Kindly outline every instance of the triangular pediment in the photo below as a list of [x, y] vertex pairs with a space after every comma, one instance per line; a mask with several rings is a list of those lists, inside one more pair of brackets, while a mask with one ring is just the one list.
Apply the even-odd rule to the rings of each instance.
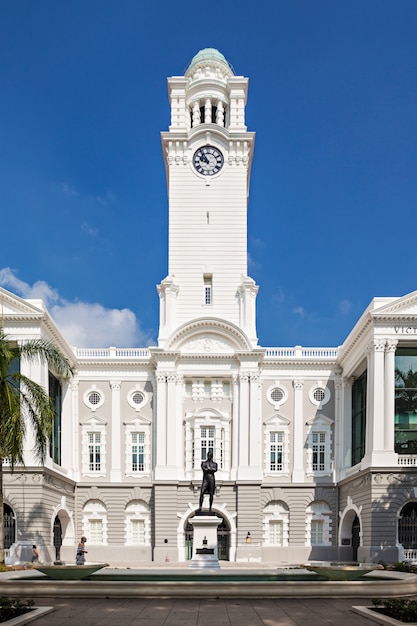
[[267, 426], [278, 426], [285, 427], [289, 426], [290, 422], [291, 421], [281, 415], [276, 414], [264, 420], [264, 425]]
[[309, 426], [313, 426], [313, 425], [317, 427], [322, 426], [330, 426], [332, 425], [334, 421], [323, 414], [319, 413], [305, 423]]
[[393, 299], [381, 306], [374, 309], [371, 313], [372, 317], [386, 317], [405, 316], [403, 317], [412, 316], [417, 316], [417, 290], [400, 298]]
[[39, 301], [39, 306], [36, 306], [34, 302], [38, 305], [38, 301], [31, 301], [25, 300], [2, 288], [0, 288], [0, 300], [1, 316], [42, 316], [44, 313], [41, 307], [41, 301]]
[[123, 423], [124, 425], [129, 426], [141, 427], [148, 426], [151, 424], [150, 420], [144, 417], [139, 414], [138, 414], [126, 419]]
[[102, 418], [97, 415], [92, 415], [85, 419], [81, 421], [80, 420], [80, 425], [84, 426], [88, 425], [88, 426], [93, 428], [99, 426], [106, 426], [108, 421]]

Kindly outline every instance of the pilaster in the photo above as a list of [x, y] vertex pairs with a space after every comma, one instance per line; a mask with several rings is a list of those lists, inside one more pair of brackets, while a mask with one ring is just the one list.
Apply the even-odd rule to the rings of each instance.
[[121, 482], [121, 443], [120, 439], [121, 433], [120, 398], [121, 381], [110, 380], [111, 396], [111, 441], [110, 480], [113, 482]]
[[293, 381], [294, 395], [294, 419], [293, 442], [293, 463], [292, 482], [296, 483], [305, 482], [304, 459], [304, 427], [303, 404], [303, 391], [304, 381], [297, 379]]

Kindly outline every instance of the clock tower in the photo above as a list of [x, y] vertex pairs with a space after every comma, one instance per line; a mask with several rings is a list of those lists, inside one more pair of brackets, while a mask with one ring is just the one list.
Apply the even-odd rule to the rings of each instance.
[[255, 134], [247, 131], [245, 123], [245, 110], [248, 82], [247, 78], [235, 75], [231, 66], [220, 52], [209, 47], [195, 55], [183, 76], [175, 76], [168, 79], [168, 87], [171, 110], [171, 122], [168, 132], [161, 133], [163, 153], [166, 168], [169, 208], [168, 275], [158, 286], [160, 306], [159, 348], [167, 348], [171, 336], [182, 327], [194, 321], [204, 319], [222, 320], [236, 327], [247, 337], [248, 343], [252, 348], [257, 347], [256, 320], [256, 295], [259, 288], [247, 274], [247, 203]]

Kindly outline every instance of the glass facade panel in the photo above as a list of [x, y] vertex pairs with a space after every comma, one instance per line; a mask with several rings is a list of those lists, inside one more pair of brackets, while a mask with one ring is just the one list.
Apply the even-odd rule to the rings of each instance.
[[352, 388], [352, 456], [351, 461], [352, 465], [359, 463], [363, 457], [365, 453], [366, 416], [366, 406], [367, 374], [366, 370], [358, 379], [354, 381]]
[[417, 349], [413, 348], [398, 348], [396, 352], [395, 361], [395, 451], [400, 454], [417, 454]]
[[61, 452], [62, 448], [61, 443], [61, 425], [62, 403], [62, 394], [61, 385], [58, 379], [49, 372], [49, 393], [55, 412], [54, 422], [53, 425], [50, 442], [50, 455], [56, 464], [61, 465]]

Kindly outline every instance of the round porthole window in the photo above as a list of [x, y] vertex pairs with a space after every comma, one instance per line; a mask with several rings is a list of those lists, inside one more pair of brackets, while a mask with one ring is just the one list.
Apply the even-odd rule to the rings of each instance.
[[94, 388], [90, 388], [83, 396], [84, 402], [90, 409], [94, 411], [102, 405], [104, 401], [104, 396], [101, 392]]
[[271, 398], [274, 402], [275, 403], [279, 402], [278, 403], [282, 401], [284, 397], [284, 394], [281, 388], [276, 387], [270, 392]]
[[142, 405], [144, 402], [144, 396], [142, 392], [136, 391], [132, 396], [132, 402], [136, 405]]
[[313, 395], [313, 396], [316, 401], [320, 403], [324, 400], [325, 396], [325, 392], [324, 389], [318, 388], [314, 390]]
[[310, 401], [314, 404], [321, 408], [325, 404], [330, 400], [331, 395], [329, 389], [326, 387], [319, 386], [315, 386], [310, 390], [309, 395]]
[[97, 392], [91, 392], [88, 397], [88, 401], [90, 404], [95, 406], [99, 404], [101, 400], [101, 397], [99, 393]]
[[269, 388], [267, 392], [267, 398], [270, 403], [274, 405], [275, 409], [278, 409], [280, 405], [284, 403], [287, 399], [287, 393], [285, 388], [281, 386], [274, 385]]
[[128, 402], [133, 409], [138, 409], [144, 406], [147, 402], [148, 398], [146, 392], [135, 388], [135, 389], [130, 391], [128, 395]]

